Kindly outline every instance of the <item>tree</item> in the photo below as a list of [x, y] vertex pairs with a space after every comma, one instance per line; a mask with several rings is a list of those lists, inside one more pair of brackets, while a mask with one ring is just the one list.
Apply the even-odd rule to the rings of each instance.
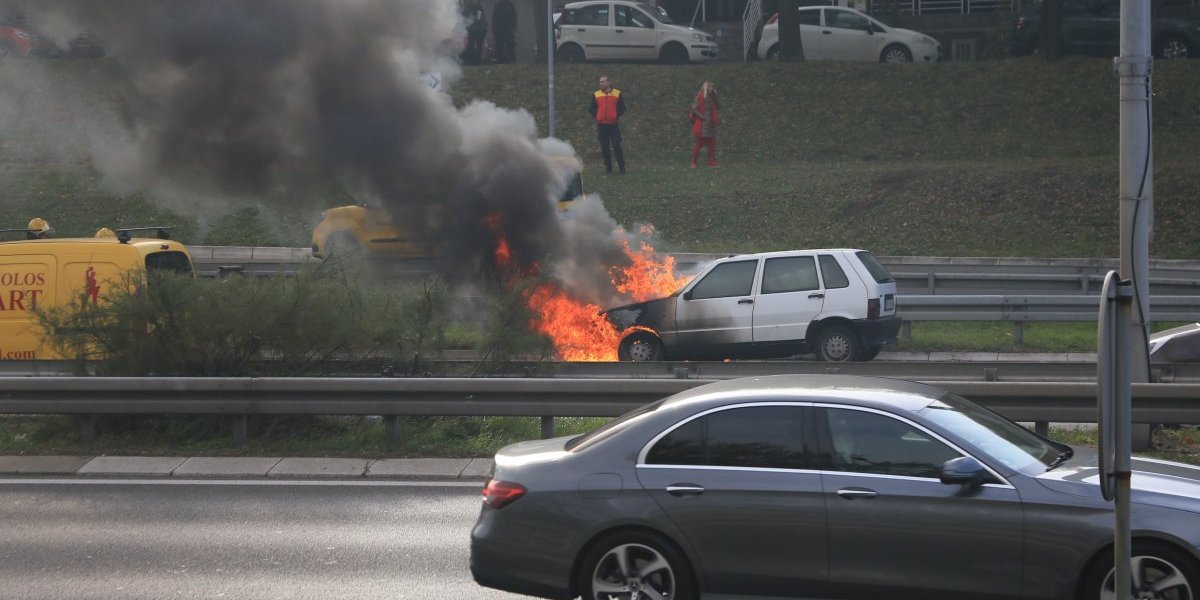
[[1062, 17], [1063, 11], [1062, 0], [1043, 0], [1040, 18], [1041, 24], [1039, 34], [1039, 51], [1046, 61], [1054, 61], [1060, 58], [1062, 54]]
[[778, 4], [779, 10], [779, 40], [778, 59], [783, 62], [796, 62], [805, 60], [799, 28], [798, 0], [781, 0]]

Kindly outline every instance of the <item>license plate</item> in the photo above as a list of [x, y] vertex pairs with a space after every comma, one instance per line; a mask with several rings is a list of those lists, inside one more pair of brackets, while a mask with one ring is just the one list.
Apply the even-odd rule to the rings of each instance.
[[894, 295], [885, 295], [884, 310], [886, 312], [890, 312], [894, 311], [895, 305], [895, 299]]

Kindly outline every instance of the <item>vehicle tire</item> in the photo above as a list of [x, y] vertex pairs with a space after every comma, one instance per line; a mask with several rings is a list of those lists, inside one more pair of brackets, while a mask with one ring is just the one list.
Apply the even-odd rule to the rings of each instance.
[[773, 45], [768, 51], [765, 60], [770, 61], [778, 61], [779, 58], [778, 45]]
[[662, 64], [686, 64], [690, 61], [687, 49], [677, 43], [671, 43], [666, 45], [661, 49], [659, 59]]
[[899, 44], [893, 44], [884, 48], [880, 56], [880, 62], [889, 63], [912, 63], [912, 58], [911, 52], [905, 47]]
[[[1131, 550], [1132, 563], [1131, 582], [1134, 587], [1133, 596], [1139, 598], [1150, 598], [1168, 600], [1196, 600], [1200, 590], [1200, 569], [1192, 557], [1173, 547], [1164, 544], [1134, 541]], [[1085, 572], [1083, 600], [1119, 597], [1113, 590], [1115, 575], [1112, 552], [1108, 551]], [[1156, 589], [1156, 585], [1162, 585], [1163, 589]]]
[[861, 344], [855, 332], [847, 325], [833, 324], [821, 328], [816, 338], [815, 353], [818, 360], [829, 362], [851, 362], [859, 360], [862, 349]]
[[345, 258], [358, 255], [361, 250], [360, 244], [352, 234], [342, 231], [330, 235], [326, 241], [324, 249], [324, 256], [327, 258]]
[[663, 350], [661, 340], [653, 334], [645, 331], [637, 331], [625, 337], [620, 343], [618, 350], [618, 359], [622, 361], [643, 362], [662, 360]]
[[1189, 46], [1185, 39], [1177, 36], [1166, 36], [1155, 43], [1154, 50], [1154, 55], [1162, 59], [1183, 59], [1188, 58], [1191, 54]]
[[873, 345], [865, 348], [861, 353], [859, 357], [860, 361], [864, 362], [872, 360], [876, 358], [881, 350], [882, 346], [880, 345]]
[[[630, 531], [607, 535], [592, 545], [581, 563], [578, 579], [582, 600], [607, 600], [612, 597], [656, 597], [677, 600], [694, 600], [698, 597], [691, 568], [686, 559], [676, 547], [659, 536], [648, 532]], [[641, 592], [647, 588], [655, 593]]]
[[558, 54], [559, 60], [563, 62], [577, 64], [584, 63], [586, 59], [585, 54], [582, 48], [574, 43], [564, 45], [558, 49]]

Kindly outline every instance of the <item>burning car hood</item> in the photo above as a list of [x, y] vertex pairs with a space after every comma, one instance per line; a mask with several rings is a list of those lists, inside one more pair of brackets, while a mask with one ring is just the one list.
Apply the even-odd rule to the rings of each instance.
[[[1166, 460], [1134, 457], [1131, 464], [1133, 471], [1131, 483], [1132, 491], [1132, 502], [1140, 504], [1153, 505], [1200, 513], [1200, 467]], [[1100, 498], [1098, 456], [1094, 448], [1075, 448], [1076, 456], [1066, 464], [1036, 477], [1037, 481], [1046, 488], [1059, 492], [1084, 497]]]
[[603, 315], [621, 331], [634, 325], [648, 327], [657, 330], [662, 329], [664, 316], [670, 312], [666, 309], [674, 304], [677, 297], [673, 295], [661, 298], [619, 306], [602, 311]]

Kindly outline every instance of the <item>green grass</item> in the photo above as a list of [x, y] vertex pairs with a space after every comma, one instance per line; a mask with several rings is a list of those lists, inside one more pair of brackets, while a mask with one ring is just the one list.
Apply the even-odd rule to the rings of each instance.
[[[1200, 465], [1200, 430], [1190, 427], [1156, 427], [1152, 433], [1154, 449], [1135, 452], [1136, 455]], [[1050, 438], [1069, 445], [1094, 447], [1098, 445], [1097, 430], [1093, 427], [1080, 429], [1069, 429], [1051, 428]]]

